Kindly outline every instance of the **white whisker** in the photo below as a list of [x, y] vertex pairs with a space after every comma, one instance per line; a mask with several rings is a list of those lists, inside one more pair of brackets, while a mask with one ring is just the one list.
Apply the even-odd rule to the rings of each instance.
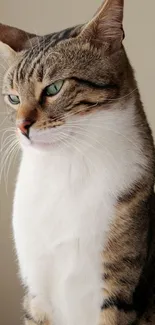
[[7, 193], [8, 180], [9, 172], [14, 159], [16, 155], [17, 152], [18, 154], [19, 148], [19, 143], [17, 142], [11, 150], [10, 156], [7, 169], [6, 172], [6, 191]]
[[[69, 142], [69, 145], [73, 146], [73, 149], [74, 147], [79, 154], [80, 152], [80, 156], [84, 158], [84, 159], [89, 161], [90, 165], [92, 165], [94, 169], [95, 166], [92, 164], [92, 162], [88, 156], [86, 156], [85, 152], [81, 150], [78, 146], [75, 145], [75, 143]], [[79, 144], [83, 146], [84, 145], [84, 141], [80, 142], [79, 140], [74, 138], [74, 142], [79, 145]], [[60, 133], [63, 134], [65, 136], [67, 135], [63, 132]], [[68, 141], [67, 138], [66, 140]], [[88, 146], [88, 143], [87, 144]], [[84, 148], [85, 150], [85, 147]]]
[[[79, 114], [80, 112], [84, 112], [85, 110], [83, 106], [77, 111], [79, 112], [75, 112], [74, 109], [70, 112], [66, 113], [60, 113], [57, 117], [57, 119], [63, 120], [70, 117], [74, 116], [78, 113]], [[106, 103], [106, 106], [108, 106], [112, 104], [112, 102], [119, 102], [121, 100], [126, 98], [132, 94], [137, 90], [139, 89], [137, 87], [135, 88], [131, 91], [125, 95], [117, 98], [116, 99], [112, 98], [108, 98], [109, 103]], [[89, 109], [95, 107], [100, 103], [98, 102], [96, 102], [96, 103], [89, 106], [86, 108]], [[104, 105], [103, 103], [103, 107], [105, 107]], [[90, 113], [91, 115], [91, 112]]]
[[[94, 149], [99, 152], [97, 153], [102, 153], [103, 151], [103, 146], [104, 148], [104, 152], [106, 149], [107, 154], [109, 155], [112, 160], [114, 160], [114, 163], [116, 163], [112, 154], [105, 144], [98, 140], [100, 139], [95, 139], [93, 138], [97, 136], [97, 133], [91, 131], [91, 135], [90, 132], [88, 135], [88, 131], [84, 130], [81, 127], [80, 132], [78, 129], [78, 133], [74, 127], [75, 136], [76, 135], [80, 135], [81, 137], [81, 135], [88, 138], [89, 139], [95, 143], [91, 145], [93, 149]], [[102, 138], [102, 141], [107, 143], [107, 139]], [[95, 144], [100, 146], [100, 148], [96, 147], [95, 148]], [[86, 143], [86, 139], [80, 139], [81, 141], [85, 141]], [[89, 146], [90, 146], [89, 142], [88, 145]]]
[[5, 134], [9, 131], [7, 130], [5, 130], [2, 136], [1, 141], [1, 147], [2, 149], [4, 145], [9, 138], [14, 138], [15, 140], [16, 137], [14, 132], [13, 134], [10, 130], [11, 134], [6, 137], [4, 141]]
[[15, 137], [12, 135], [8, 136], [4, 141], [3, 143], [2, 141], [0, 152], [1, 154], [7, 146], [14, 140], [15, 140]]
[[17, 143], [17, 140], [15, 140], [10, 143], [12, 144], [9, 144], [9, 146], [6, 150], [3, 156], [1, 161], [0, 172], [0, 180], [2, 180], [2, 175], [4, 170], [4, 179], [6, 184], [6, 177], [5, 172], [6, 168], [6, 164], [9, 158], [12, 151], [12, 147], [13, 149], [14, 147]]
[[3, 120], [0, 125], [0, 129], [1, 127], [5, 122], [8, 117], [6, 116]]
[[[129, 138], [120, 132], [117, 131], [113, 129], [111, 129], [107, 127], [108, 125], [109, 124], [103, 125], [96, 124], [91, 122], [92, 123], [83, 123], [81, 120], [81, 124], [75, 123], [73, 122], [71, 125], [72, 128], [77, 127], [75, 128], [80, 127], [80, 125], [84, 127], [89, 127], [87, 126], [94, 128], [98, 128], [103, 129], [107, 131], [111, 131], [109, 132], [114, 133], [119, 135], [123, 138], [129, 142], [136, 148], [140, 150], [139, 146], [137, 146], [135, 142], [130, 139], [132, 138]], [[99, 120], [100, 122], [100, 119]]]

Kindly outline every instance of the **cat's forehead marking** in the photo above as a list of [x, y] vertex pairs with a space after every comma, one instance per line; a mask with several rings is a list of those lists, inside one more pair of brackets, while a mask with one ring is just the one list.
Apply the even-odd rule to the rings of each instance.
[[24, 80], [26, 75], [27, 80], [28, 80], [32, 77], [37, 68], [39, 71], [38, 75], [41, 75], [41, 69], [40, 64], [42, 60], [42, 58], [45, 59], [47, 54], [48, 56], [49, 54], [51, 49], [60, 42], [67, 39], [76, 37], [81, 29], [82, 25], [79, 25], [74, 27], [65, 29], [65, 30], [55, 33], [44, 36], [34, 38], [34, 40], [32, 40], [32, 47], [28, 50], [26, 50], [24, 54], [23, 52], [23, 57], [20, 61], [17, 68], [18, 70], [18, 80], [22, 81], [23, 80]]

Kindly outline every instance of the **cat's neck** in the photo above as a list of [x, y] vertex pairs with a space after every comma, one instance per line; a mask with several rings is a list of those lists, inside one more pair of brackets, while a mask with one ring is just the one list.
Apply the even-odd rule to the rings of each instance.
[[73, 183], [79, 179], [90, 179], [97, 177], [100, 181], [104, 181], [105, 185], [110, 192], [124, 191], [129, 188], [132, 184], [143, 176], [144, 169], [149, 163], [148, 158], [142, 154], [144, 147], [143, 138], [139, 136], [139, 130], [135, 122], [136, 108], [130, 101], [123, 109], [115, 105], [114, 109], [102, 111], [93, 114], [89, 122], [85, 120], [81, 121], [80, 130], [83, 126], [83, 132], [77, 132], [76, 137], [71, 139], [68, 146], [60, 147], [55, 147], [49, 151], [40, 151], [31, 148], [24, 150], [22, 167], [23, 173], [27, 170], [29, 170], [28, 178], [32, 175], [37, 174], [41, 182], [41, 177], [49, 179], [55, 178], [55, 183], [58, 178]]

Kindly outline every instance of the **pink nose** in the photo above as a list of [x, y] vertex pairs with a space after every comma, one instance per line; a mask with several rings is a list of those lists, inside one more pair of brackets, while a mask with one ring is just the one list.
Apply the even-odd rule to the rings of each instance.
[[22, 134], [26, 136], [28, 139], [29, 137], [29, 130], [30, 128], [34, 123], [35, 122], [29, 119], [24, 119], [26, 120], [22, 120], [18, 122], [17, 121], [17, 126], [20, 130]]

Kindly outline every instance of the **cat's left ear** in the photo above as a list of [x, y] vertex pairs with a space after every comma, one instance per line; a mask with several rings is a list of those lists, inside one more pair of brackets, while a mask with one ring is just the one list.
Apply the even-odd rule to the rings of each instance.
[[12, 49], [11, 47], [4, 43], [0, 41], [0, 58], [1, 56], [3, 60], [4, 59], [9, 65], [13, 63], [12, 62], [16, 59], [17, 52]]
[[6, 60], [9, 64], [16, 58], [17, 53], [30, 46], [30, 40], [36, 36], [36, 35], [26, 32], [14, 27], [9, 26], [2, 24], [0, 24], [0, 56]]
[[123, 22], [123, 16], [124, 0], [105, 0], [91, 21], [87, 24], [86, 24], [81, 32], [80, 37], [82, 37], [86, 39], [100, 47], [103, 44], [109, 44], [109, 46], [113, 48], [117, 48], [120, 47], [124, 38], [124, 33], [122, 24]]

